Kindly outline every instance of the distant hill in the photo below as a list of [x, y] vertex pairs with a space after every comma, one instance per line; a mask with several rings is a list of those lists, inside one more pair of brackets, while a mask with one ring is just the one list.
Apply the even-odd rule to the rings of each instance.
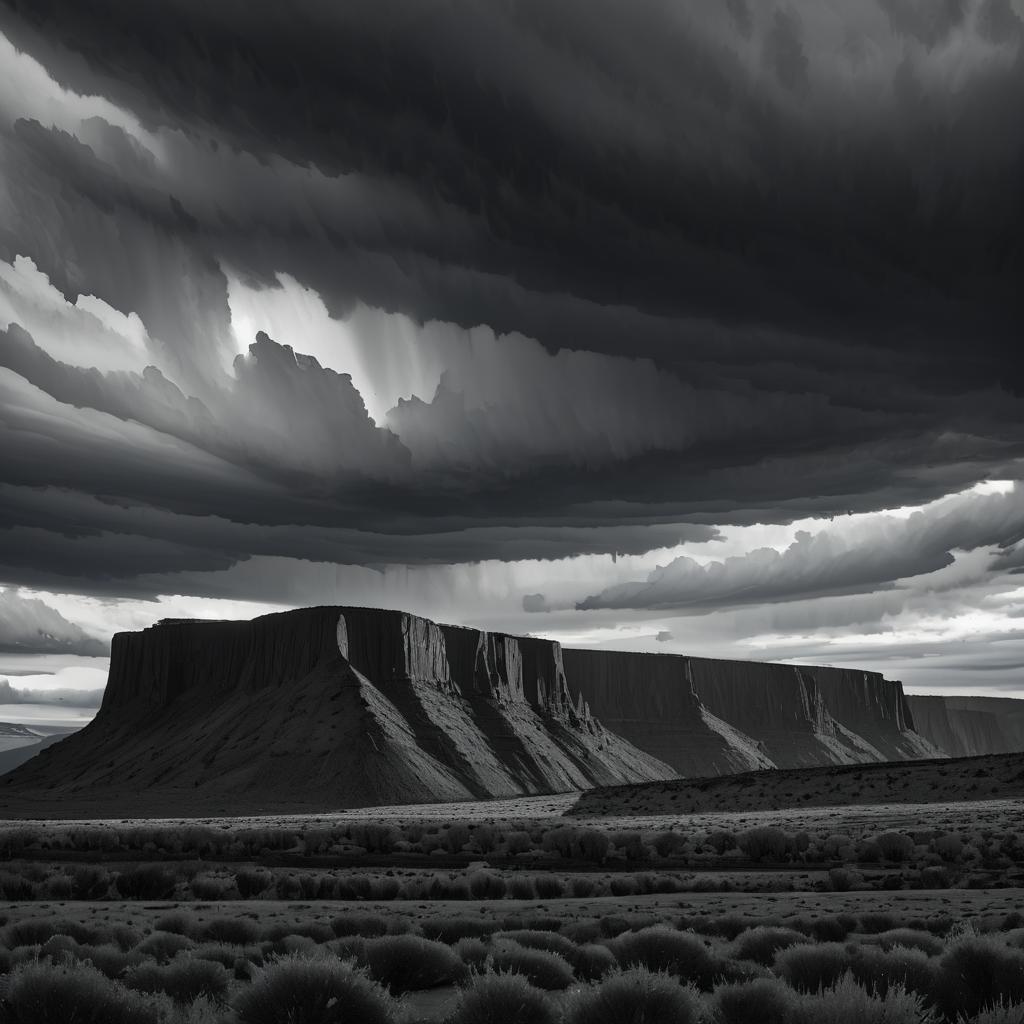
[[1019, 799], [1024, 797], [1024, 754], [1018, 753], [970, 758], [881, 763], [751, 772], [713, 778], [674, 780], [636, 785], [597, 788], [584, 793], [568, 814], [583, 817], [630, 815], [654, 816], [721, 811], [750, 811], [876, 804], [930, 803], [995, 799]]
[[68, 728], [27, 726], [19, 723], [0, 722], [0, 776], [11, 771], [51, 745], [65, 738], [77, 730]]
[[963, 696], [915, 696], [907, 697], [917, 729], [934, 744], [953, 757], [1024, 751], [1024, 700], [1005, 697]]

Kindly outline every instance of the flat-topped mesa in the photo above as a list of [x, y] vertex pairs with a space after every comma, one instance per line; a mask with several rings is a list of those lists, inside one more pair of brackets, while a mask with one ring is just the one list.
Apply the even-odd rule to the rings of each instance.
[[89, 801], [116, 814], [177, 814], [202, 807], [224, 813], [260, 813], [285, 808], [318, 809], [518, 796], [674, 777], [672, 768], [601, 727], [591, 716], [584, 697], [572, 701], [558, 643], [447, 626], [404, 612], [335, 606], [282, 612], [242, 622], [172, 620], [114, 638], [107, 694], [95, 719], [81, 731], [37, 755], [3, 779], [4, 791], [43, 800]]
[[913, 695], [906, 698], [917, 730], [935, 745], [955, 757], [1024, 751], [1024, 700], [1013, 698], [966, 696]]
[[313, 608], [239, 621], [165, 619], [141, 631], [117, 633], [112, 640], [109, 674], [100, 714], [138, 703], [160, 708], [167, 705], [199, 687], [206, 692], [242, 689], [252, 691], [296, 681], [308, 674], [321, 660], [338, 654], [338, 608]]
[[672, 766], [683, 775], [710, 775], [773, 766], [755, 741], [728, 725], [706, 709], [695, 691], [687, 659], [676, 655], [597, 650], [564, 649], [562, 656], [570, 687], [578, 691], [592, 714], [608, 729]]

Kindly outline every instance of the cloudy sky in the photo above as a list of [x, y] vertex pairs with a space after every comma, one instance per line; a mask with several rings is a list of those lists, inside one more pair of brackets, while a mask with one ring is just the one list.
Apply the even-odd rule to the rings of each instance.
[[172, 615], [235, 617], [318, 602], [389, 605], [469, 624], [552, 636], [566, 643], [877, 668], [918, 692], [1024, 692], [1024, 367], [1016, 352], [1024, 319], [1024, 0], [562, 0], [250, 4], [239, 0], [0, 0], [0, 678], [1, 718], [53, 691], [96, 691], [103, 684], [110, 633]]

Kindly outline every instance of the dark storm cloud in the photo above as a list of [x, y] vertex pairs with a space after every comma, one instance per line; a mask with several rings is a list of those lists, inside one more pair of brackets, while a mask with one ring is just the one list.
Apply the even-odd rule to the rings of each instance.
[[[1015, 100], [1024, 84], [1018, 14], [1007, 0], [953, 3], [667, 5], [662, 3], [338, 4], [309, 0], [285, 7], [178, 0], [154, 8], [117, 0], [8, 0], [0, 5], [0, 28], [68, 90], [107, 98], [128, 113], [117, 126], [65, 96], [68, 123], [48, 125], [45, 105], [6, 122], [0, 135], [0, 257], [29, 256], [69, 302], [89, 293], [145, 323], [150, 367], [108, 372], [56, 358], [41, 336], [14, 326], [0, 336], [0, 467], [8, 489], [0, 527], [0, 578], [96, 592], [147, 593], [173, 576], [225, 569], [254, 554], [365, 564], [560, 557], [575, 553], [636, 552], [715, 535], [714, 526], [921, 502], [1013, 469], [1024, 450], [1024, 430], [1009, 346], [1019, 333], [1024, 132]], [[403, 397], [384, 424], [373, 423], [352, 380], [303, 357], [303, 337], [262, 337], [238, 360], [227, 300], [228, 273], [267, 288], [284, 272], [317, 291], [336, 317], [368, 306], [409, 315], [422, 347], [446, 365], [438, 389]]]

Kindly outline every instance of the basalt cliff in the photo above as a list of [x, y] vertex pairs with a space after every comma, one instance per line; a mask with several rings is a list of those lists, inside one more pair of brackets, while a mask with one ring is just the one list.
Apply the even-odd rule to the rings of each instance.
[[594, 713], [610, 728], [640, 748], [654, 753], [684, 776], [710, 776], [748, 770], [940, 757], [946, 753], [915, 730], [913, 717], [900, 683], [886, 680], [878, 673], [835, 668], [697, 658], [683, 656], [566, 649], [563, 654], [566, 673]]
[[868, 671], [599, 650], [563, 650], [557, 642], [440, 624], [411, 614], [362, 608], [320, 607], [237, 621], [166, 620], [147, 629], [114, 637], [108, 687], [94, 722], [0, 778], [0, 807], [17, 814], [19, 801], [97, 814], [248, 813], [506, 797], [687, 776], [711, 776], [760, 769], [907, 760], [1022, 748], [1024, 719], [1011, 724], [1006, 709], [969, 713], [941, 698], [907, 698], [900, 684]]
[[918, 731], [935, 745], [953, 757], [1008, 753], [1024, 751], [1024, 699], [975, 696], [910, 696], [908, 699]]
[[30, 800], [102, 814], [252, 813], [285, 809], [319, 809], [504, 797], [674, 777], [673, 769], [604, 728], [568, 683], [558, 643], [448, 626], [402, 612], [342, 607], [321, 607], [263, 616], [250, 621], [164, 621], [143, 631], [117, 634], [113, 639], [108, 685], [97, 718], [78, 733], [44, 751], [0, 780], [0, 800]]

